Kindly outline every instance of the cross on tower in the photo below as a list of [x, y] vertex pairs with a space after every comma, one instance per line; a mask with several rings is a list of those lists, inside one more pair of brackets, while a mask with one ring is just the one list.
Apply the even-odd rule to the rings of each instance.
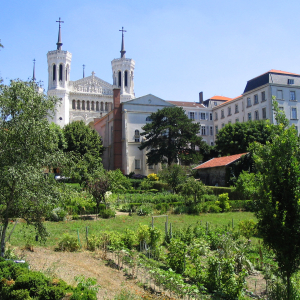
[[124, 34], [124, 32], [128, 32], [127, 31], [123, 29], [124, 28], [123, 26], [121, 30], [118, 31], [122, 31], [122, 37]]
[[124, 43], [124, 32], [126, 32], [126, 29], [125, 31], [123, 26], [121, 30], [118, 31], [122, 31], [122, 38], [121, 49], [120, 53], [121, 51], [121, 58], [125, 58], [125, 52], [126, 54]]
[[59, 23], [59, 28], [58, 39], [57, 46], [57, 50], [61, 50], [61, 48], [63, 44], [61, 40], [61, 23], [65, 23], [64, 22], [63, 20], [62, 22], [60, 16], [58, 21], [55, 21]]
[[58, 21], [55, 22], [59, 22], [59, 28], [61, 28], [61, 23], [65, 23], [64, 22], [63, 20], [62, 22], [60, 16]]

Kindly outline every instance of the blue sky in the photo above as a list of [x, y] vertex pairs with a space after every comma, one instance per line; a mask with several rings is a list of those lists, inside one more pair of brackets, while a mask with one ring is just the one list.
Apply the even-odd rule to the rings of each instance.
[[111, 60], [120, 56], [121, 34], [118, 30], [125, 26], [125, 41], [126, 57], [135, 59], [135, 93], [137, 97], [150, 93], [167, 100], [190, 101], [198, 101], [198, 93], [203, 90], [205, 99], [215, 95], [231, 97], [239, 96], [243, 91], [247, 81], [271, 69], [300, 73], [300, 63], [299, 59], [300, 41], [298, 33], [300, 26], [300, 1], [238, 0], [223, 1], [219, 0], [204, 1], [200, 0], [153, 0], [149, 1], [115, 0], [57, 1], [11, 0], [1, 3], [0, 20], [0, 39], [5, 48], [0, 50], [0, 75], [6, 84], [11, 79], [19, 78], [25, 80], [32, 76], [33, 59], [36, 59], [36, 77], [43, 82], [47, 91], [47, 52], [56, 49], [58, 26], [56, 22], [60, 16], [64, 22], [62, 26], [62, 49], [72, 53], [71, 80], [76, 80], [82, 78], [82, 65], [86, 64], [85, 73], [87, 77], [93, 70], [101, 79], [112, 83]]

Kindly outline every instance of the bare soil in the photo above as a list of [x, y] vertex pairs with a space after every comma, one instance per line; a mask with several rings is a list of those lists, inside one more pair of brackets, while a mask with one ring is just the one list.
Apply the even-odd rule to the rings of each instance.
[[[163, 295], [159, 293], [155, 295], [143, 289], [136, 280], [130, 279], [124, 272], [107, 263], [107, 260], [102, 260], [102, 252], [90, 252], [86, 251], [78, 252], [56, 252], [48, 248], [36, 247], [33, 252], [28, 250], [19, 250], [19, 255], [25, 259], [29, 264], [32, 270], [40, 271], [51, 277], [60, 278], [72, 285], [76, 285], [75, 276], [83, 275], [87, 278], [91, 277], [96, 278], [97, 282], [101, 287], [96, 298], [108, 300], [112, 299], [124, 289], [128, 290], [132, 293], [142, 296], [146, 299], [171, 299], [165, 294]], [[261, 273], [257, 273], [247, 277], [247, 295], [250, 291], [258, 296], [263, 297], [266, 289], [266, 283]]]
[[98, 292], [97, 299], [112, 299], [124, 289], [128, 290], [132, 293], [142, 296], [147, 299], [161, 299], [161, 297], [153, 295], [138, 286], [136, 281], [128, 278], [122, 270], [119, 270], [108, 265], [106, 261], [101, 259], [101, 254], [99, 253], [83, 251], [81, 252], [56, 252], [50, 249], [39, 247], [33, 249], [33, 252], [28, 250], [18, 250], [21, 251], [20, 255], [29, 263], [31, 270], [40, 271], [49, 276], [62, 279], [71, 285], [76, 285], [75, 276], [83, 275], [87, 278], [91, 277], [96, 278], [97, 282], [101, 287]]

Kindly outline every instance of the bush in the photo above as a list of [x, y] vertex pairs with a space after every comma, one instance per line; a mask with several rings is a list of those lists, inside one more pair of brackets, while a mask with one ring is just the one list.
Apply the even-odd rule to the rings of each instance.
[[224, 194], [220, 194], [218, 198], [219, 200], [214, 203], [220, 207], [222, 212], [224, 212], [229, 211], [230, 207], [228, 193], [222, 193]]
[[249, 240], [250, 238], [251, 237], [257, 233], [257, 223], [253, 220], [252, 219], [248, 220], [240, 221], [238, 224], [238, 226], [242, 236]]
[[101, 211], [100, 210], [99, 217], [106, 219], [115, 217], [116, 213], [115, 210], [111, 209], [105, 209]]
[[212, 186], [208, 186], [208, 192], [213, 194], [217, 196], [224, 193], [228, 193], [229, 199], [232, 200], [238, 200], [240, 199], [244, 200], [248, 199], [243, 197], [245, 196], [240, 192], [238, 191], [233, 187], [224, 187]]
[[140, 216], [146, 216], [152, 214], [153, 212], [152, 206], [149, 204], [144, 204], [140, 206], [137, 210], [137, 214]]
[[153, 181], [158, 181], [159, 179], [160, 178], [156, 175], [158, 174], [152, 173], [148, 175], [147, 178], [148, 180]]
[[59, 251], [67, 251], [72, 252], [76, 251], [80, 249], [80, 246], [77, 237], [70, 236], [69, 234], [64, 234], [63, 238], [62, 239], [59, 243], [57, 248], [54, 250]]
[[54, 208], [50, 213], [47, 218], [48, 220], [56, 222], [60, 221], [64, 221], [68, 213], [62, 208], [58, 207], [56, 208]]

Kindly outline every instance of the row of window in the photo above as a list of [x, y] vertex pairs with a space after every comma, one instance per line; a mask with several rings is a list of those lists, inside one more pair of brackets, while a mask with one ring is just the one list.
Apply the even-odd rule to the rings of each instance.
[[[63, 64], [59, 64], [58, 80], [61, 81], [63, 80]], [[56, 81], [57, 79], [57, 75], [56, 64], [53, 64], [52, 69], [52, 74], [53, 72], [52, 77], [53, 81]], [[68, 71], [69, 67], [68, 64], [65, 70], [65, 79], [67, 82], [68, 78]]]
[[[121, 87], [122, 83], [122, 72], [120, 71], [118, 71], [118, 77], [117, 79], [114, 72], [114, 85], [118, 85], [118, 87]], [[124, 75], [124, 86], [127, 87], [128, 85], [128, 72], [129, 71], [125, 70]], [[133, 73], [131, 74], [132, 76], [133, 78]]]
[[[259, 104], [259, 95], [257, 94], [256, 93], [253, 97], [253, 105], [255, 105]], [[267, 101], [266, 100], [266, 96], [265, 91], [262, 91], [261, 94], [261, 102]], [[253, 106], [252, 105], [252, 101], [251, 97], [248, 97], [247, 100], [246, 105], [247, 103], [247, 107]]]
[[[289, 91], [289, 100], [292, 101], [296, 101], [296, 92], [294, 91]], [[284, 100], [283, 94], [283, 90], [277, 90], [277, 95], [276, 99], [279, 100]]]
[[102, 111], [108, 111], [109, 105], [109, 103], [108, 102], [102, 103], [104, 102], [94, 101], [90, 101], [72, 100], [72, 109], [75, 110], [83, 110]]
[[[212, 120], [212, 113], [208, 113], [210, 114], [203, 112], [198, 112], [200, 113], [194, 112], [189, 112], [188, 115], [189, 119], [193, 120], [197, 119], [202, 120], [208, 120], [209, 117], [209, 120]], [[198, 115], [198, 119], [197, 117]]]

